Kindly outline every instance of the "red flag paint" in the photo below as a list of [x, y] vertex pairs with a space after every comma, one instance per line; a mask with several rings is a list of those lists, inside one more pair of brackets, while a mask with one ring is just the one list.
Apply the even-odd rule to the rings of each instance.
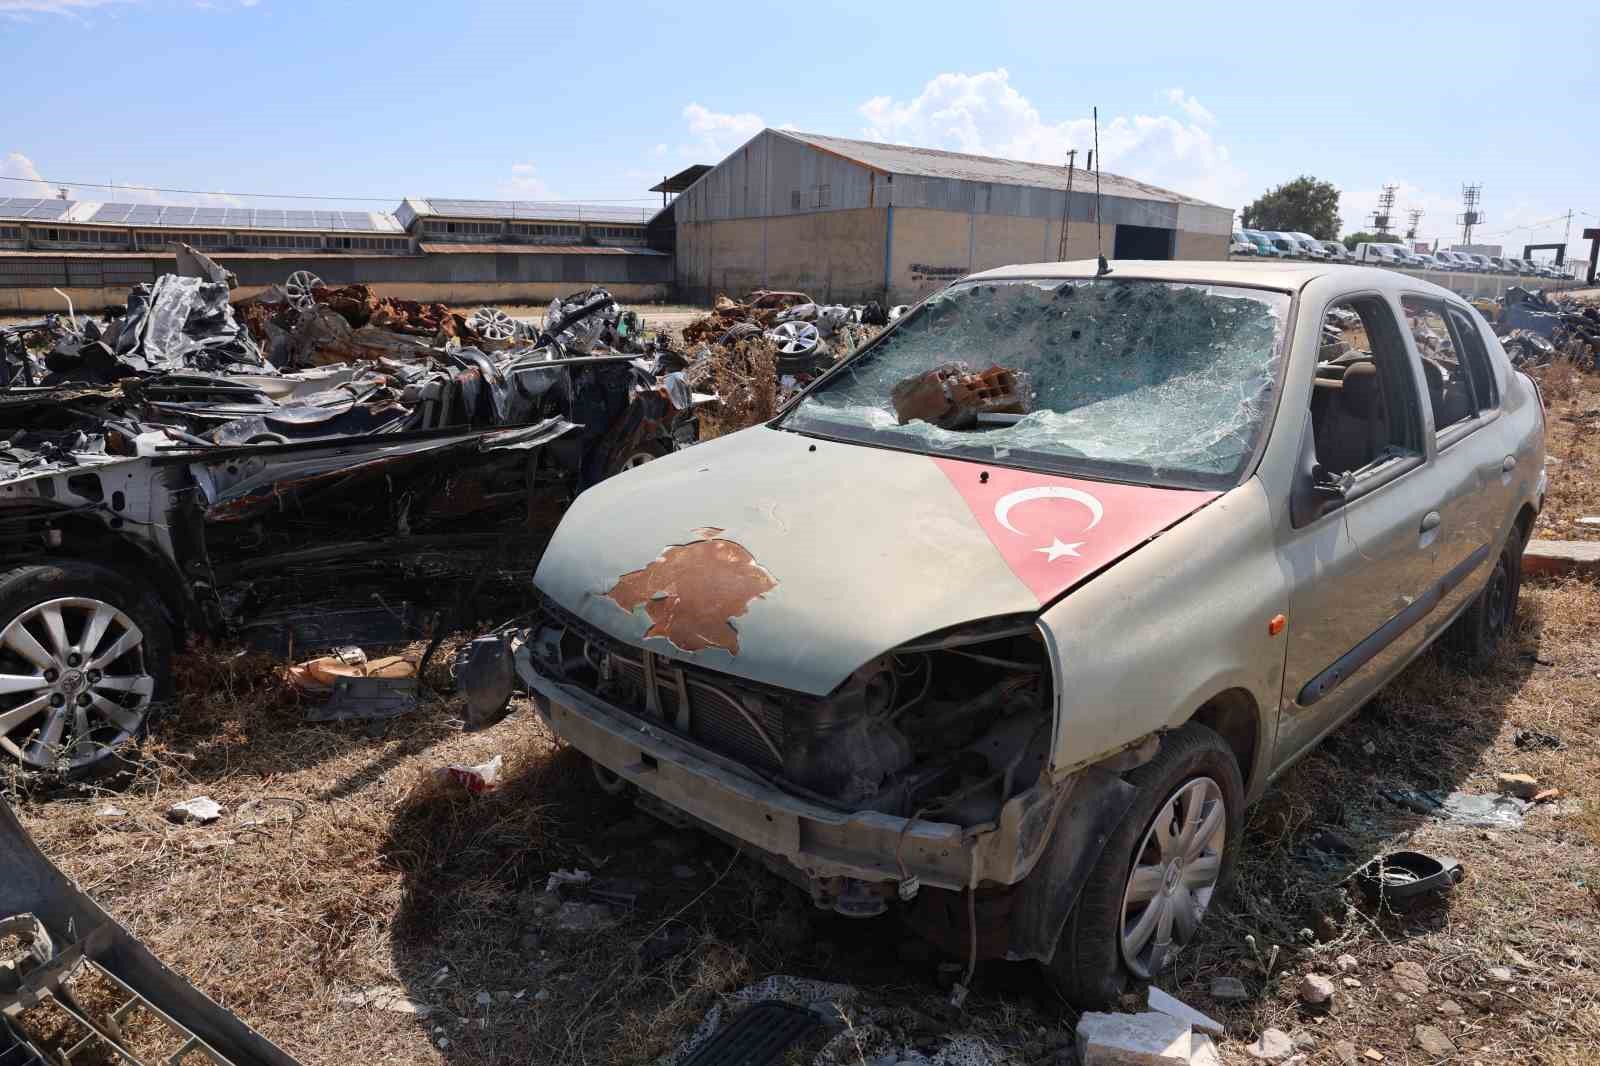
[[1220, 493], [1092, 481], [943, 458], [932, 459], [951, 482], [1013, 573], [1032, 591], [1042, 605], [1155, 534], [1216, 498]]

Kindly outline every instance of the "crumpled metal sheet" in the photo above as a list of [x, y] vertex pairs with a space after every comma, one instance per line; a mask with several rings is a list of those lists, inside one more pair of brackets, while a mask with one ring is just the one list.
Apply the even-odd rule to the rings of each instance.
[[124, 364], [139, 373], [181, 370], [220, 371], [239, 367], [262, 373], [272, 369], [244, 325], [235, 318], [226, 285], [194, 277], [163, 275], [154, 284], [138, 284], [130, 293], [127, 311], [106, 338], [109, 347]]

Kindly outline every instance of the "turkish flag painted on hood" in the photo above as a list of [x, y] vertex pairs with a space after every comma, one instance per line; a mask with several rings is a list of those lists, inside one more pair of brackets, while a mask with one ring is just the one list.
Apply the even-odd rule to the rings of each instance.
[[1010, 569], [1044, 605], [1091, 574], [1217, 497], [1219, 492], [1162, 488], [1085, 480], [943, 458], [932, 459], [966, 503]]

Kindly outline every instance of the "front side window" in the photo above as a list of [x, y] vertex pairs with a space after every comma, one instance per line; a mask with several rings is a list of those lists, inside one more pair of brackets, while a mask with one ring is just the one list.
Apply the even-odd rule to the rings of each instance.
[[1211, 488], [1231, 487], [1246, 470], [1276, 406], [1290, 296], [1277, 291], [1117, 278], [1037, 279], [964, 283], [933, 296], [872, 345], [820, 382], [783, 418], [782, 428], [901, 449], [1116, 480]]

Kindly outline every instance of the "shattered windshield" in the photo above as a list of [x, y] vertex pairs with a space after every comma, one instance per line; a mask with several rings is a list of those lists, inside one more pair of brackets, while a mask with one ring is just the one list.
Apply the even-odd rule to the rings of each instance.
[[1109, 278], [988, 281], [960, 284], [930, 298], [882, 339], [818, 384], [783, 420], [784, 428], [917, 451], [1122, 480], [1214, 487], [1231, 486], [1244, 470], [1274, 407], [1290, 298], [1287, 294], [1223, 286]]

